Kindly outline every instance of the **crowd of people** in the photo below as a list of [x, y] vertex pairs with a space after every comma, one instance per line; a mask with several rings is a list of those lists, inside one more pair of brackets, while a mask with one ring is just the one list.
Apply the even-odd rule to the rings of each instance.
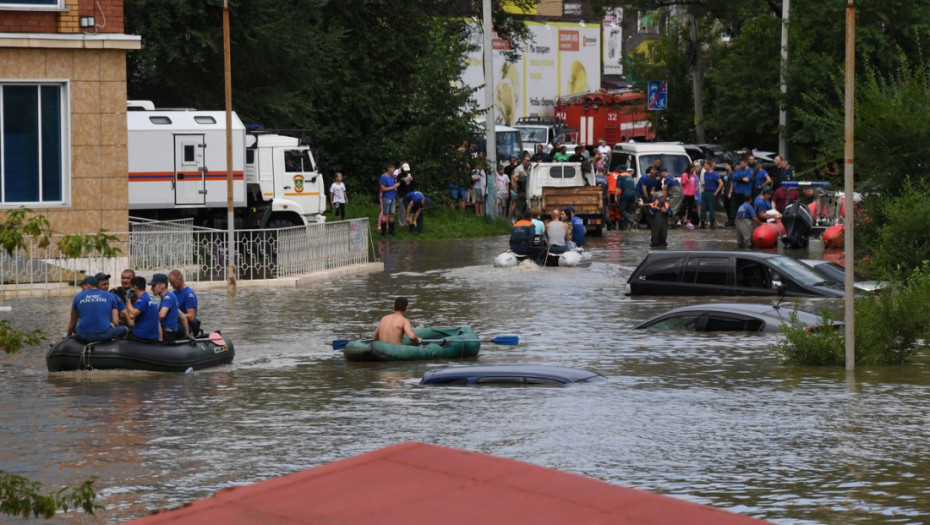
[[430, 199], [417, 189], [408, 162], [402, 162], [399, 169], [392, 163], [386, 165], [380, 177], [378, 199], [380, 206], [380, 211], [378, 221], [381, 236], [396, 236], [394, 216], [401, 227], [407, 226], [410, 232], [415, 234], [424, 233], [424, 217], [421, 211], [430, 205]]
[[510, 248], [516, 255], [527, 256], [535, 260], [541, 260], [547, 254], [562, 254], [569, 250], [583, 247], [585, 243], [585, 227], [582, 219], [575, 214], [575, 210], [571, 205], [563, 209], [553, 208], [550, 213], [548, 220], [543, 220], [540, 216], [540, 209], [534, 208], [524, 211], [520, 219], [514, 223], [510, 239]]
[[[653, 232], [652, 246], [665, 246], [667, 228], [683, 227], [689, 229], [737, 228], [742, 232], [737, 239], [741, 246], [747, 246], [751, 239], [750, 224], [738, 222], [744, 220], [757, 223], [777, 220], [787, 204], [798, 198], [797, 190], [780, 184], [794, 179], [794, 171], [790, 164], [780, 156], [776, 156], [774, 173], [769, 174], [752, 154], [743, 157], [733, 166], [729, 163], [718, 164], [712, 160], [694, 163], [678, 176], [668, 171], [659, 158], [632, 184], [632, 174], [626, 171], [612, 172], [607, 177], [606, 191], [611, 223], [621, 229], [650, 228]], [[748, 202], [748, 209], [742, 206]]]
[[495, 167], [495, 174], [489, 174], [487, 168], [488, 164], [484, 151], [476, 150], [474, 145], [465, 141], [459, 149], [460, 153], [466, 154], [466, 168], [470, 172], [471, 184], [466, 188], [456, 180], [449, 181], [449, 186], [452, 199], [449, 207], [463, 211], [469, 203], [474, 206], [476, 215], [485, 215], [490, 181], [493, 175], [494, 201], [497, 207], [494, 211], [497, 216], [510, 218], [513, 222], [519, 220], [526, 209], [526, 189], [532, 165], [545, 162], [589, 162], [598, 171], [598, 180], [605, 180], [611, 149], [602, 138], [599, 145], [593, 152], [581, 146], [574, 147], [573, 153], [569, 154], [565, 145], [557, 142], [551, 150], [555, 152], [552, 156], [545, 152], [543, 145], [537, 145], [535, 153], [525, 151], [518, 157], [512, 156]]
[[186, 284], [182, 272], [176, 269], [167, 274], [155, 273], [147, 284], [151, 289], [151, 295], [146, 290], [146, 278], [136, 275], [134, 270], [126, 269], [120, 274], [120, 286], [109, 289], [110, 275], [102, 272], [84, 278], [80, 284], [82, 289], [76, 295], [73, 301], [66, 335], [85, 343], [98, 342], [122, 338], [149, 343], [168, 343], [196, 337], [202, 334], [198, 317], [198, 303], [196, 293]]

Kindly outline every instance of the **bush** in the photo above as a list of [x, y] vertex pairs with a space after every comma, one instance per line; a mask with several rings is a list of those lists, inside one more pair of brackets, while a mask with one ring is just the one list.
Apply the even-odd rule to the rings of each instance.
[[930, 199], [926, 198], [930, 190], [930, 184], [924, 181], [914, 182], [910, 178], [902, 184], [899, 195], [880, 194], [870, 195], [864, 204], [864, 219], [856, 227], [862, 242], [857, 244], [858, 255], [871, 254], [863, 264], [863, 271], [884, 279], [897, 277], [901, 278], [930, 259], [930, 234], [927, 227], [930, 222]]
[[[930, 265], [925, 264], [900, 279], [894, 281], [878, 295], [857, 299], [855, 307], [855, 365], [886, 365], [903, 364], [916, 351], [927, 346], [930, 341], [930, 310], [924, 306], [930, 294]], [[839, 330], [828, 330], [809, 331], [797, 322], [796, 310], [791, 313], [790, 322], [782, 327], [785, 339], [774, 346], [775, 351], [781, 354], [787, 363], [806, 365], [839, 366], [845, 364], [845, 334]], [[831, 326], [834, 322], [825, 309], [821, 315], [821, 326]]]
[[920, 267], [907, 273], [903, 279], [895, 280], [878, 295], [857, 302], [855, 315], [856, 359], [857, 364], [901, 364], [913, 353], [926, 345], [930, 335], [930, 311], [926, 307], [927, 298], [930, 297], [930, 267], [925, 263]]
[[[797, 321], [797, 302], [789, 317], [789, 323], [783, 324], [782, 329], [785, 339], [774, 346], [775, 351], [781, 354], [787, 363], [799, 365], [832, 366], [842, 366], [845, 362], [844, 334], [841, 329], [834, 330], [827, 328], [810, 332], [807, 327]], [[821, 313], [821, 327], [831, 327], [834, 322], [825, 308]]]

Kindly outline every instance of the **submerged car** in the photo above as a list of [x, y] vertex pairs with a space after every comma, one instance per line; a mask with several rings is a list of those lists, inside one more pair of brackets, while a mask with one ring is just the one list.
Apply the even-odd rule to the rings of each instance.
[[741, 251], [651, 251], [628, 278], [630, 295], [663, 295], [708, 296], [732, 295], [743, 296], [792, 296], [843, 297], [844, 292], [842, 284], [825, 277], [794, 258], [772, 253]]
[[[810, 267], [824, 276], [840, 283], [844, 283], [845, 277], [845, 268], [835, 262], [816, 259], [802, 259], [801, 262]], [[866, 280], [856, 275], [854, 278], [854, 288], [858, 291], [870, 293], [878, 293], [884, 286], [884, 284], [871, 280]]]
[[[654, 331], [692, 331], [705, 332], [728, 331], [764, 332], [781, 332], [781, 325], [790, 322], [793, 309], [792, 305], [774, 305], [747, 303], [703, 303], [673, 309], [650, 319], [634, 327], [636, 329], [646, 329]], [[812, 329], [818, 329], [821, 324], [820, 316], [804, 311], [795, 311], [797, 322]]]
[[606, 380], [602, 375], [585, 370], [566, 368], [544, 365], [478, 365], [476, 366], [459, 366], [432, 370], [425, 373], [420, 383], [422, 385], [455, 386], [563, 386], [575, 383], [585, 383]]

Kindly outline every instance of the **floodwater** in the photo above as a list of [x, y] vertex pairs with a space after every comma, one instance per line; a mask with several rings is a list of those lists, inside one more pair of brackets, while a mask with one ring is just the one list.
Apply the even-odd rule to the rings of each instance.
[[[231, 299], [222, 290], [199, 293], [205, 326], [219, 328], [236, 343], [236, 361], [230, 366], [188, 374], [125, 372], [47, 373], [41, 347], [0, 359], [0, 469], [25, 475], [53, 489], [97, 475], [98, 501], [107, 507], [93, 518], [72, 512], [55, 519], [66, 523], [114, 523], [211, 495], [219, 489], [278, 476], [411, 439], [494, 454], [735, 511], [781, 524], [930, 523], [930, 366], [920, 360], [908, 366], [860, 369], [850, 378], [843, 370], [784, 366], [770, 349], [774, 336], [761, 334], [717, 335], [639, 333], [629, 327], [657, 313], [701, 298], [625, 296], [625, 280], [648, 249], [649, 233], [611, 232], [588, 243], [596, 262], [588, 269], [520, 267], [494, 270], [491, 259], [506, 247], [505, 237], [455, 241], [375, 243], [386, 265], [385, 273], [346, 277], [300, 289], [242, 291]], [[398, 294], [410, 297], [413, 325], [470, 325], [487, 341], [498, 335], [519, 335], [519, 346], [482, 346], [480, 364], [539, 363], [589, 369], [607, 376], [608, 382], [564, 388], [436, 388], [417, 385], [423, 372], [452, 362], [348, 364], [330, 346], [332, 340], [367, 336]], [[65, 332], [69, 298], [10, 300], [14, 325], [32, 328], [40, 319], [50, 335]], [[734, 231], [671, 231], [670, 248], [704, 249], [732, 247]], [[842, 311], [834, 300], [802, 299], [801, 309]]]

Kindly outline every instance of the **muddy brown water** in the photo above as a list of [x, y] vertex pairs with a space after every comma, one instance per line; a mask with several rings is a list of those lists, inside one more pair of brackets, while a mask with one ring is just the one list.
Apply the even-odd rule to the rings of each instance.
[[[71, 512], [53, 520], [71, 523], [114, 523], [211, 495], [222, 488], [271, 478], [403, 441], [415, 440], [494, 454], [727, 509], [782, 524], [930, 523], [930, 467], [925, 450], [930, 442], [930, 368], [920, 359], [907, 367], [863, 368], [848, 378], [843, 370], [784, 366], [770, 349], [773, 336], [757, 334], [655, 334], [630, 330], [634, 324], [666, 309], [702, 298], [625, 296], [625, 280], [648, 250], [648, 232], [610, 232], [588, 243], [596, 262], [588, 269], [535, 268], [493, 269], [490, 261], [507, 245], [504, 237], [438, 242], [375, 243], [387, 267], [384, 273], [339, 278], [302, 289], [240, 291], [233, 299], [221, 291], [200, 292], [204, 323], [227, 334], [236, 344], [237, 358], [231, 366], [188, 374], [90, 371], [49, 374], [40, 347], [0, 359], [0, 468], [58, 487], [98, 475], [99, 502], [107, 507], [94, 518]], [[330, 346], [331, 340], [367, 336], [398, 294], [410, 297], [413, 325], [471, 325], [486, 341], [498, 335], [519, 335], [518, 347], [483, 345], [478, 363], [540, 363], [589, 369], [609, 378], [603, 383], [565, 388], [427, 388], [417, 384], [424, 371], [456, 362], [426, 362], [365, 365], [348, 364]], [[42, 320], [49, 335], [64, 334], [70, 298], [9, 300], [13, 313], [1, 314], [23, 328]], [[732, 247], [733, 231], [671, 231], [669, 248], [706, 249]], [[802, 309], [841, 311], [841, 302], [802, 298]]]

